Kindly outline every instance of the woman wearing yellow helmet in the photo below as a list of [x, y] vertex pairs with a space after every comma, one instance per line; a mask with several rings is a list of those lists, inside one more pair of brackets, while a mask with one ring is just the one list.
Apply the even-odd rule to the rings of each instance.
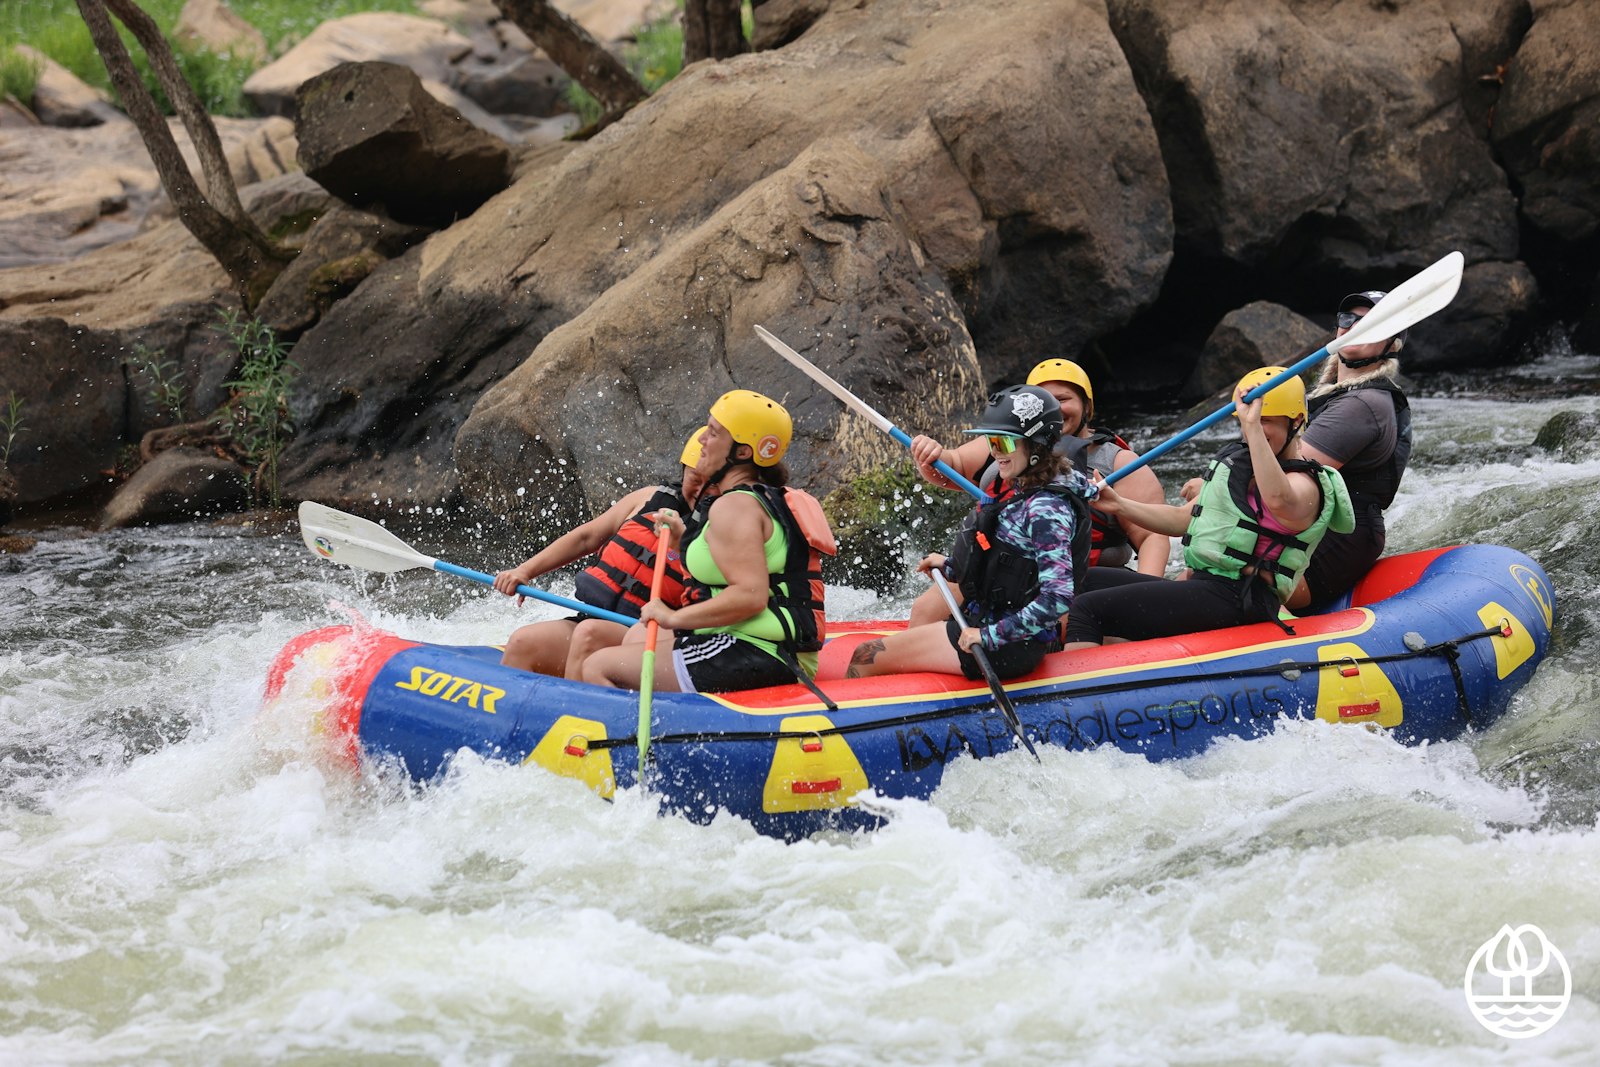
[[[689, 437], [681, 454], [682, 476], [679, 484], [644, 487], [626, 495], [594, 519], [566, 533], [515, 568], [497, 572], [493, 587], [506, 595], [516, 595], [517, 586], [592, 553], [598, 553], [596, 560], [576, 577], [575, 599], [602, 609], [637, 616], [649, 597], [656, 540], [653, 524], [654, 512], [664, 507], [689, 515], [701, 496], [706, 478], [695, 468], [699, 460], [702, 427]], [[581, 614], [519, 627], [508, 640], [501, 662], [511, 667], [559, 677], [579, 678], [579, 663], [593, 649], [620, 641], [627, 630], [620, 624]], [[681, 602], [685, 579], [676, 561], [669, 561], [663, 591], [672, 602]]]
[[[825, 627], [819, 553], [836, 551], [818, 502], [807, 494], [786, 487], [789, 474], [781, 461], [793, 436], [788, 412], [774, 400], [746, 389], [725, 392], [711, 407], [697, 470], [705, 476], [711, 504], [700, 527], [686, 532], [682, 523], [669, 516], [670, 543], [680, 550], [691, 587], [681, 607], [652, 599], [641, 612], [641, 619], [672, 631], [671, 655], [655, 659], [654, 688], [659, 691], [720, 692], [774, 685], [814, 676]], [[583, 680], [599, 685], [639, 689], [644, 655], [643, 642], [632, 641], [593, 653], [583, 664]]]
[[[1139, 458], [1116, 433], [1091, 427], [1095, 409], [1092, 382], [1077, 362], [1056, 357], [1039, 362], [1029, 373], [1026, 385], [1043, 388], [1060, 406], [1066, 429], [1056, 449], [1085, 474], [1094, 470], [1104, 475]], [[1102, 568], [1122, 568], [1137, 555], [1137, 572], [1159, 577], [1165, 573], [1170, 551], [1169, 540], [1123, 515], [1114, 516], [1091, 506], [1090, 566], [1078, 575], [1078, 591], [1089, 591], [1101, 583]], [[948, 450], [928, 436], [913, 437], [910, 450], [919, 473], [926, 481], [943, 488], [958, 488], [935, 469], [934, 462], [942, 460], [970, 480], [979, 480], [993, 470], [990, 456], [982, 441], [970, 441]], [[1131, 473], [1118, 486], [1123, 498], [1156, 504], [1165, 502], [1164, 490], [1154, 472], [1147, 465]], [[941, 619], [949, 613], [937, 590], [930, 589], [920, 596], [911, 609], [912, 625]]]
[[1330, 530], [1350, 530], [1354, 523], [1349, 498], [1338, 472], [1302, 457], [1297, 436], [1306, 421], [1305, 388], [1294, 376], [1247, 405], [1244, 395], [1284, 370], [1270, 366], [1245, 375], [1235, 388], [1235, 415], [1240, 421], [1241, 441], [1224, 447], [1211, 462], [1193, 507], [1129, 501], [1107, 486], [1101, 489], [1100, 506], [1168, 535], [1183, 535], [1190, 581], [1169, 582], [1129, 573], [1114, 585], [1081, 595], [1072, 606], [1066, 629], [1066, 649], [1086, 648], [1113, 640], [1140, 640], [1275, 619], [1322, 537]]

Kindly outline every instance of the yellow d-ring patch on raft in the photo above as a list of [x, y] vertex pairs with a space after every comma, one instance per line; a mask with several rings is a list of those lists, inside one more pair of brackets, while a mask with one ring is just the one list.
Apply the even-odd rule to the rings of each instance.
[[825, 715], [803, 715], [781, 719], [779, 730], [784, 733], [810, 733], [806, 737], [781, 739], [776, 742], [773, 761], [764, 786], [763, 812], [772, 813], [840, 808], [848, 805], [856, 794], [869, 787], [868, 778], [843, 736], [822, 733], [834, 726]]
[[1354, 642], [1318, 646], [1317, 659], [1332, 665], [1320, 668], [1316, 717], [1331, 722], [1370, 724], [1390, 729], [1403, 722], [1403, 704], [1397, 690], [1378, 664], [1357, 661], [1367, 658], [1367, 652]]
[[539, 765], [559, 775], [580, 780], [603, 799], [611, 799], [616, 791], [610, 749], [592, 749], [593, 742], [606, 739], [605, 724], [565, 714], [559, 718], [523, 762]]
[[1478, 617], [1486, 628], [1502, 628], [1502, 634], [1490, 637], [1494, 651], [1498, 678], [1504, 679], [1534, 655], [1536, 648], [1531, 634], [1517, 617], [1498, 603], [1491, 601], [1478, 611]]

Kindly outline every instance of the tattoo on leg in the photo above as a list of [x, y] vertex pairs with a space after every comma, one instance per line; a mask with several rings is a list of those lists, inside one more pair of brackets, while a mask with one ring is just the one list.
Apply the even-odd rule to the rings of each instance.
[[880, 638], [870, 640], [862, 643], [853, 652], [850, 664], [847, 670], [847, 678], [858, 678], [867, 676], [858, 669], [862, 665], [873, 663], [879, 654], [884, 650], [885, 644], [884, 640]]

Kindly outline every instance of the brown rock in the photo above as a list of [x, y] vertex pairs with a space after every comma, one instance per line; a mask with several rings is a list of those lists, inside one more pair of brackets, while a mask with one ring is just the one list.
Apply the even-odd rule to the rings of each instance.
[[247, 475], [236, 463], [204, 451], [180, 447], [163, 452], [142, 467], [120, 487], [101, 513], [99, 525], [103, 529], [186, 521], [244, 509], [250, 503]]
[[[1260, 268], [1289, 246], [1300, 274], [1353, 280], [1375, 272], [1420, 270], [1450, 248], [1462, 250], [1469, 261], [1515, 258], [1518, 239], [1514, 200], [1483, 139], [1474, 131], [1463, 107], [1463, 52], [1445, 12], [1435, 3], [1392, 5], [1285, 0], [1264, 13], [1259, 6], [1170, 4], [1157, 0], [1108, 0], [1111, 23], [1129, 58], [1161, 139], [1179, 239], [1209, 258]], [[1495, 6], [1510, 20], [1509, 6]]]
[[26, 45], [18, 44], [14, 51], [36, 62], [40, 72], [31, 103], [33, 112], [42, 124], [55, 127], [87, 127], [109, 122], [127, 122], [126, 116], [112, 104], [106, 93], [89, 85], [42, 53]]
[[448, 83], [453, 62], [470, 51], [470, 41], [437, 20], [384, 12], [368, 12], [324, 22], [296, 46], [273, 63], [255, 72], [244, 84], [243, 91], [261, 114], [290, 115], [298, 89], [307, 81], [343, 63], [373, 61], [397, 63], [409, 67], [421, 78]]
[[237, 14], [221, 0], [186, 0], [173, 27], [172, 38], [179, 43], [203, 48], [219, 55], [229, 55], [259, 64], [268, 60], [269, 50], [265, 36], [251, 23]]
[[296, 96], [298, 157], [307, 175], [340, 198], [357, 207], [380, 207], [394, 219], [436, 225], [471, 213], [487, 198], [505, 187], [509, 174], [510, 151], [505, 142], [480, 130], [429, 96], [412, 70], [392, 63], [346, 63], [305, 83]]
[[796, 39], [829, 10], [832, 0], [768, 0], [754, 9], [751, 42], [751, 47], [755, 50], [780, 48]]
[[1467, 265], [1460, 289], [1450, 305], [1410, 331], [1401, 357], [1407, 370], [1445, 370], [1519, 362], [1521, 348], [1530, 338], [1540, 294], [1538, 284], [1530, 269], [1523, 262], [1487, 262]]
[[301, 252], [276, 280], [256, 309], [257, 317], [274, 328], [282, 339], [294, 339], [315, 323], [335, 301], [348, 294], [380, 264], [402, 252], [425, 237], [429, 230], [339, 204], [319, 218], [305, 235]]
[[1212, 332], [1183, 391], [1183, 399], [1192, 401], [1208, 398], [1229, 388], [1250, 370], [1265, 366], [1288, 366], [1312, 353], [1332, 339], [1332, 332], [1286, 307], [1266, 301], [1257, 301], [1228, 313]]
[[1536, 228], [1564, 242], [1585, 240], [1600, 230], [1600, 92], [1600, 23], [1593, 3], [1582, 0], [1547, 0], [1536, 5], [1535, 20], [1506, 71], [1504, 88], [1494, 114], [1493, 138], [1510, 174], [1523, 186], [1522, 213]]

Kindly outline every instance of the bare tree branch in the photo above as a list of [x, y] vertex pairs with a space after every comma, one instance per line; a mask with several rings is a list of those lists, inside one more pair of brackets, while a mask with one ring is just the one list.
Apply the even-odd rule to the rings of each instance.
[[[112, 82], [142, 138], [180, 220], [231, 276], [247, 308], [253, 307], [292, 255], [266, 237], [242, 208], [214, 126], [176, 64], [170, 47], [149, 16], [130, 0], [76, 0]], [[177, 110], [194, 143], [212, 199], [201, 192], [158, 106], [141, 80], [110, 16], [113, 10], [146, 52], [162, 87]]]
[[648, 95], [645, 89], [627, 68], [578, 24], [545, 0], [494, 0], [497, 8], [543, 50], [558, 66], [572, 77], [599, 102], [608, 116], [622, 112]]

